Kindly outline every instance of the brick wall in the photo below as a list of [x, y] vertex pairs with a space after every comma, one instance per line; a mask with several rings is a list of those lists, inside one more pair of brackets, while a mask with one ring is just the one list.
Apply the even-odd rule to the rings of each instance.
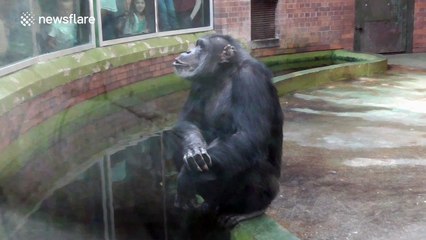
[[[331, 49], [342, 49], [353, 50], [354, 42], [355, 10], [355, 1], [339, 0], [330, 0], [326, 1], [314, 0], [279, 0], [276, 13], [276, 30], [277, 36], [280, 40], [280, 48], [258, 49], [254, 50], [253, 53], [256, 57], [297, 52], [301, 52]], [[214, 8], [215, 12], [215, 30], [220, 33], [227, 34], [231, 34], [237, 38], [247, 42], [251, 42], [251, 26], [250, 21], [251, 1], [245, 0], [240, 1], [222, 0], [216, 0]], [[415, 0], [413, 52], [426, 52], [426, 0]]]
[[[354, 35], [355, 7], [354, 1], [338, 0], [327, 1], [313, 0], [279, 0], [276, 13], [276, 29], [277, 35], [280, 39], [280, 47], [275, 49], [259, 49], [254, 51], [254, 55], [259, 56], [263, 56], [294, 52], [299, 52], [332, 49], [345, 49], [352, 50], [354, 45], [353, 40]], [[250, 11], [251, 1], [247, 0], [238, 1], [226, 0], [216, 0], [214, 7], [215, 29], [218, 33], [227, 34], [231, 34], [237, 38], [247, 42], [251, 41], [251, 23]]]
[[251, 9], [251, 5], [250, 0], [241, 0], [237, 1], [233, 0], [215, 0], [214, 3], [214, 23], [215, 31], [222, 34], [228, 34], [233, 36], [236, 38], [247, 42], [251, 40], [251, 19], [250, 15]]
[[11, 143], [15, 141], [22, 135], [26, 133], [32, 128], [45, 121], [56, 114], [77, 104], [97, 96], [139, 81], [172, 73], [173, 69], [170, 63], [174, 60], [175, 55], [170, 55], [126, 65], [108, 70], [92, 74], [92, 75], [76, 80], [47, 92], [33, 99], [18, 105], [8, 112], [0, 116], [0, 126], [8, 126], [6, 127], [0, 127], [0, 152]]
[[414, 23], [413, 44], [413, 52], [426, 52], [426, 0], [416, 0], [415, 3]]
[[277, 19], [276, 17], [277, 32], [281, 40], [281, 48], [290, 49], [297, 49], [297, 51], [312, 51], [330, 49], [338, 49], [342, 48], [350, 50], [353, 48], [353, 44], [355, 13], [355, 5], [354, 1], [340, 0], [325, 1], [317, 0], [285, 0], [279, 2], [277, 8]]

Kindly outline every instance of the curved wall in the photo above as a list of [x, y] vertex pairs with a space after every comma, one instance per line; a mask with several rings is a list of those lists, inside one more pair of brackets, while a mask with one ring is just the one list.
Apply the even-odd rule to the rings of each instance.
[[[94, 49], [45, 62], [40, 63], [0, 78], [0, 189], [0, 195], [6, 196], [8, 210], [3, 216], [13, 228], [19, 228], [36, 209], [43, 200], [57, 189], [63, 186], [105, 155], [114, 146], [150, 135], [172, 125], [176, 119], [187, 93], [188, 83], [174, 76], [171, 63], [176, 55], [186, 49], [205, 33], [190, 34], [152, 39]], [[345, 63], [305, 70], [275, 77], [274, 81], [280, 94], [284, 94], [309, 87], [316, 87], [326, 82], [373, 74], [386, 71], [386, 61], [379, 57], [342, 51], [322, 51], [316, 52], [268, 57], [262, 60], [275, 72], [279, 72], [289, 65], [311, 67], [326, 59], [349, 60]]]
[[[173, 72], [171, 64], [176, 54], [186, 50], [200, 35], [194, 34], [173, 37], [166, 37], [125, 44], [116, 45], [109, 47], [99, 48], [63, 57], [47, 62], [39, 63], [23, 70], [0, 78], [0, 127], [0, 136], [0, 153], [28, 135], [46, 136], [55, 129], [50, 128], [39, 130], [41, 124], [53, 118], [63, 118], [64, 110], [67, 111], [67, 119], [73, 118], [77, 119], [83, 116], [85, 110], [80, 110], [73, 116], [72, 108], [78, 105], [89, 112], [94, 109], [89, 106], [85, 106], [87, 101], [98, 101], [100, 96], [109, 101], [119, 100], [124, 102], [122, 95], [129, 95], [128, 101], [148, 101], [167, 94], [167, 91], [176, 91], [175, 86], [179, 85], [178, 89], [187, 86], [183, 81], [171, 76], [159, 78]], [[18, 158], [3, 153], [0, 159], [0, 171], [4, 172], [4, 167]], [[19, 148], [28, 149], [23, 146], [33, 144], [19, 141]], [[170, 87], [161, 88], [165, 84]]]

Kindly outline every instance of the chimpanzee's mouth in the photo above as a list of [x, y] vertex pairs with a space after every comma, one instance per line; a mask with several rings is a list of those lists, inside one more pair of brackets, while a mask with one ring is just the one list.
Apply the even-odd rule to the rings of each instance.
[[184, 67], [189, 66], [189, 65], [185, 63], [180, 61], [181, 60], [175, 59], [174, 63], [173, 61], [173, 66], [178, 67]]

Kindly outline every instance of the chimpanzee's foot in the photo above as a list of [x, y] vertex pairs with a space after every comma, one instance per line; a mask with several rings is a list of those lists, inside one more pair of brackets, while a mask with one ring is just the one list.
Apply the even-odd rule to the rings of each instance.
[[223, 215], [218, 218], [218, 221], [220, 225], [224, 227], [229, 228], [233, 227], [239, 223], [239, 222], [247, 220], [261, 215], [264, 214], [265, 210], [258, 210], [260, 211], [251, 212], [253, 213], [234, 215]]

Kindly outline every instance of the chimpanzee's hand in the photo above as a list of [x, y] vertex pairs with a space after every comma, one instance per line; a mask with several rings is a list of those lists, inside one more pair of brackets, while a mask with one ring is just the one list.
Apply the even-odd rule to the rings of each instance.
[[210, 169], [208, 168], [212, 166], [212, 161], [205, 147], [203, 146], [198, 145], [194, 145], [192, 146], [188, 146], [184, 151], [183, 159], [185, 164], [188, 169], [195, 171], [207, 171]]

